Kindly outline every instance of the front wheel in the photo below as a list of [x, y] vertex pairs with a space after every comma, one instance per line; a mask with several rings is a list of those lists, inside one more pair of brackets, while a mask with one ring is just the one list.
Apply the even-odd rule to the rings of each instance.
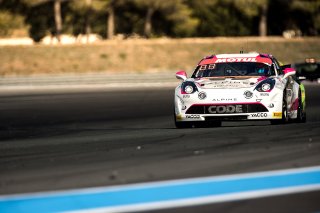
[[175, 124], [176, 128], [180, 129], [185, 128], [192, 128], [193, 127], [193, 123], [191, 122], [179, 122], [175, 121]]
[[193, 127], [193, 123], [191, 122], [186, 122], [182, 121], [178, 122], [177, 121], [176, 115], [174, 110], [174, 119], [175, 127], [180, 129], [183, 128], [191, 128]]
[[289, 120], [288, 114], [287, 103], [286, 97], [286, 93], [285, 91], [283, 95], [282, 106], [282, 119], [279, 119], [271, 120], [271, 124], [273, 125], [284, 124], [288, 122]]

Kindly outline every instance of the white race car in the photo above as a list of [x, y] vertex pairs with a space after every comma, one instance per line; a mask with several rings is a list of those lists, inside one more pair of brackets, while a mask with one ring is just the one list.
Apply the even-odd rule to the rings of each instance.
[[211, 126], [221, 126], [221, 121], [258, 120], [270, 120], [272, 124], [279, 124], [294, 120], [298, 122], [306, 122], [305, 90], [303, 85], [296, 79], [295, 70], [286, 65], [281, 67], [276, 59], [272, 55], [253, 53], [249, 54], [226, 54], [214, 55], [206, 57], [199, 62], [190, 79], [184, 71], [178, 71], [175, 76], [183, 81], [175, 90], [175, 101], [174, 118], [176, 127], [181, 128]]

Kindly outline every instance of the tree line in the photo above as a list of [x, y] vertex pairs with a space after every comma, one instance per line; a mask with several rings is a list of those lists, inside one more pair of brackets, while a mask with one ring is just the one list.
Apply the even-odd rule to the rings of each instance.
[[10, 36], [14, 30], [23, 28], [28, 30], [29, 35], [35, 41], [39, 41], [45, 36], [51, 34], [59, 39], [62, 32], [75, 35], [95, 33], [112, 40], [117, 33], [128, 37], [136, 35], [148, 38], [166, 36], [175, 38], [186, 37], [242, 36], [255, 36], [280, 35], [286, 30], [292, 30], [298, 32], [302, 35], [313, 36], [320, 35], [320, 0], [0, 0], [0, 36]]

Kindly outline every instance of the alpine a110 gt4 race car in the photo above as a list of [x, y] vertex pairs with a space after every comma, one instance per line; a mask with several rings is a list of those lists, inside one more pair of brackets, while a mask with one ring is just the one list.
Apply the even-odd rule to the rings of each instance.
[[280, 66], [279, 62], [272, 55], [253, 53], [247, 54], [226, 54], [214, 55], [206, 57], [199, 62], [190, 78], [188, 78], [185, 71], [178, 71], [175, 76], [183, 82], [176, 87], [174, 103], [175, 104], [174, 115], [175, 124], [177, 128], [181, 128], [211, 126], [221, 126], [221, 121], [260, 120], [270, 120], [272, 124], [283, 124], [289, 121], [306, 122], [306, 113], [305, 90], [303, 85], [296, 79], [295, 70], [288, 65]]

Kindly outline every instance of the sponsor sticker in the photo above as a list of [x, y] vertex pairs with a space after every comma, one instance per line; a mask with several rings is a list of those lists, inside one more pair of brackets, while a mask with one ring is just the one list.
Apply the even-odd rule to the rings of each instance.
[[207, 96], [205, 92], [201, 92], [198, 94], [198, 98], [201, 100], [205, 99]]
[[269, 93], [260, 93], [260, 96], [269, 96]]
[[250, 117], [258, 118], [262, 118], [267, 117], [267, 113], [255, 113], [250, 115], [252, 116]]
[[253, 93], [252, 92], [247, 90], [247, 91], [244, 92], [244, 95], [246, 99], [249, 99], [253, 97]]
[[274, 112], [273, 114], [273, 118], [282, 118], [282, 112]]
[[243, 110], [242, 105], [220, 105], [216, 106], [209, 106], [207, 109], [207, 111], [211, 114], [222, 114], [239, 113], [243, 113]]
[[257, 61], [256, 58], [252, 57], [253, 58], [221, 58], [216, 60], [216, 63], [220, 63], [233, 62], [255, 62]]
[[186, 115], [186, 118], [191, 119], [200, 119], [200, 115]]

